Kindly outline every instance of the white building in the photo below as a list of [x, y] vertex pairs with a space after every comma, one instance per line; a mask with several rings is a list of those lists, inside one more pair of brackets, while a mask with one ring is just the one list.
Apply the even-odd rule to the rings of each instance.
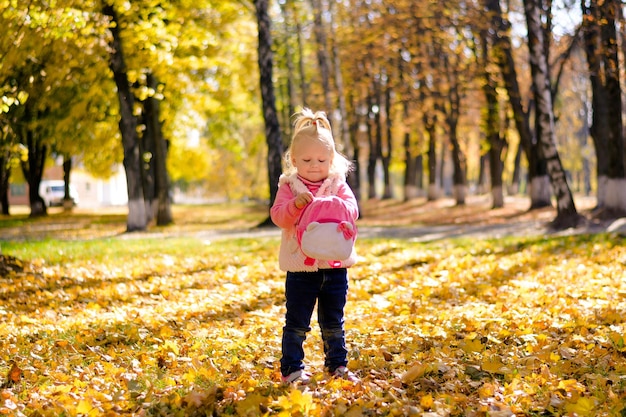
[[75, 187], [80, 199], [79, 207], [92, 208], [107, 206], [111, 206], [126, 205], [128, 201], [128, 195], [125, 171], [120, 164], [113, 175], [107, 179], [100, 179], [94, 177], [82, 169], [72, 169], [70, 176], [70, 183]]

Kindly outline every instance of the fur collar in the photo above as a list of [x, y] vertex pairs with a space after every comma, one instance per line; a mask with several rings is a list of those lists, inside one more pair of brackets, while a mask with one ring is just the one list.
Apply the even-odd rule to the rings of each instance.
[[[338, 191], [340, 183], [344, 181], [340, 174], [331, 173], [322, 183], [316, 194], [317, 197], [333, 195], [336, 195]], [[282, 174], [279, 179], [279, 186], [285, 184], [289, 184], [291, 189], [294, 194], [298, 194], [309, 191], [304, 183], [298, 178], [297, 173], [293, 174], [289, 175]]]

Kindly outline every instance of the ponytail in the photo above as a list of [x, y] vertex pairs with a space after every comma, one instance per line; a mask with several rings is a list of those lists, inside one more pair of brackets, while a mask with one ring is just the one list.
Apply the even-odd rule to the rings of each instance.
[[[308, 108], [304, 108], [297, 116], [294, 125], [294, 137], [297, 135], [299, 131], [303, 129], [311, 126], [315, 126], [318, 131], [320, 127], [332, 132], [332, 128], [328, 119], [325, 112], [321, 111], [314, 112]], [[334, 147], [334, 141], [333, 143], [333, 149]]]

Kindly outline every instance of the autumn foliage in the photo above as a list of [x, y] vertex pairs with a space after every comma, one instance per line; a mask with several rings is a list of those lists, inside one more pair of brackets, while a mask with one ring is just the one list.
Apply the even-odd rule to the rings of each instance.
[[270, 233], [239, 237], [196, 231], [185, 236], [160, 230], [153, 233], [3, 242], [3, 268], [0, 280], [0, 415], [55, 416], [155, 416], [268, 415], [291, 416], [620, 416], [626, 414], [626, 354], [624, 317], [626, 292], [624, 239], [606, 233], [577, 235], [442, 239], [427, 242], [404, 238], [360, 238], [356, 243], [362, 259], [352, 270], [346, 321], [351, 367], [363, 380], [358, 384], [329, 378], [323, 371], [323, 353], [316, 322], [306, 344], [307, 360], [315, 381], [308, 387], [283, 387], [279, 382], [280, 337], [284, 311], [282, 274], [277, 268], [278, 235]]

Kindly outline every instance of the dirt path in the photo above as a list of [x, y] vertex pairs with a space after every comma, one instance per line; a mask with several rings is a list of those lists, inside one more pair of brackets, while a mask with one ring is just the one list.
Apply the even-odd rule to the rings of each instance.
[[[369, 200], [361, 206], [362, 216], [358, 223], [360, 238], [401, 238], [424, 242], [457, 237], [498, 238], [509, 236], [560, 236], [565, 235], [604, 232], [615, 219], [594, 219], [592, 213], [595, 203], [595, 198], [579, 197], [576, 202], [579, 213], [585, 216], [586, 222], [579, 227], [558, 231], [552, 230], [550, 223], [556, 215], [556, 210], [550, 207], [529, 211], [527, 197], [507, 197], [504, 208], [494, 209], [490, 208], [490, 199], [485, 196], [470, 196], [465, 206], [456, 206], [454, 199], [442, 199], [432, 202], [420, 199], [404, 202], [396, 200]], [[205, 230], [195, 235], [209, 239], [250, 237], [279, 237], [280, 231], [276, 228], [256, 228], [249, 230], [215, 231]]]
[[[506, 197], [504, 208], [492, 209], [489, 196], [468, 196], [465, 206], [457, 206], [451, 197], [429, 202], [422, 198], [405, 202], [397, 200], [368, 200], [361, 204], [361, 217], [358, 222], [359, 234], [362, 238], [404, 238], [423, 242], [455, 237], [499, 238], [509, 236], [546, 235], [559, 235], [604, 232], [616, 218], [599, 219], [591, 214], [595, 204], [595, 198], [585, 197], [576, 198], [577, 211], [586, 217], [584, 224], [574, 229], [555, 231], [550, 228], [550, 222], [556, 217], [556, 210], [551, 207], [528, 211], [529, 201], [527, 197]], [[32, 222], [27, 220], [8, 227], [0, 227], [0, 240], [27, 240], [53, 238], [74, 240], [113, 237], [124, 238], [193, 236], [203, 239], [222, 239], [246, 237], [277, 237], [281, 234], [277, 227], [254, 227], [267, 212], [265, 207], [231, 207], [199, 206], [183, 209], [173, 225], [165, 228], [152, 227], [146, 232], [125, 234], [126, 208], [92, 211], [77, 210], [68, 217], [58, 213]]]
[[594, 218], [592, 211], [595, 205], [595, 198], [585, 197], [578, 197], [576, 201], [577, 211], [586, 218], [585, 223], [576, 228], [558, 231], [553, 230], [549, 225], [556, 215], [556, 209], [551, 207], [529, 211], [529, 199], [524, 197], [507, 197], [503, 208], [492, 209], [489, 196], [470, 196], [464, 206], [456, 206], [454, 199], [442, 199], [432, 202], [417, 200], [402, 202], [390, 200], [371, 202], [363, 209], [363, 218], [360, 222], [360, 232], [362, 236], [373, 237], [381, 236], [407, 238], [424, 241], [463, 236], [468, 237], [487, 237], [496, 238], [514, 235], [518, 236], [533, 235], [559, 235], [604, 232], [615, 219], [602, 219]]

